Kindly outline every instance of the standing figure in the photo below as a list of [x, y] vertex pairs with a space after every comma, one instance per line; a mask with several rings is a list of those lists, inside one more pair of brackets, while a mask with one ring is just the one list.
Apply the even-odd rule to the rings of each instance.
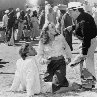
[[50, 6], [48, 6], [48, 10], [47, 13], [48, 11], [47, 15], [46, 13], [45, 24], [50, 23], [56, 24], [56, 15], [52, 7]]
[[5, 27], [6, 28], [5, 33], [5, 37], [4, 42], [7, 42], [7, 31], [8, 21], [9, 17], [8, 16], [9, 10], [6, 10], [5, 12], [5, 16], [4, 14], [2, 21], [3, 23], [3, 27]]
[[60, 4], [58, 5], [57, 18], [56, 16], [57, 22], [56, 27], [58, 31], [59, 29], [59, 31], [62, 35], [61, 30], [61, 25], [62, 27], [61, 23], [63, 15], [66, 13], [67, 5]]
[[26, 13], [24, 17], [24, 26], [23, 31], [24, 37], [26, 41], [31, 41], [31, 36], [30, 38], [31, 34], [30, 35], [31, 31], [31, 21], [30, 12], [31, 12], [30, 8], [27, 8], [26, 11]]
[[39, 29], [42, 29], [45, 23], [45, 11], [43, 9], [39, 17]]
[[[69, 31], [73, 30], [71, 31], [74, 31], [74, 35], [80, 40], [82, 41], [82, 52], [76, 57], [75, 58], [70, 64], [71, 66], [75, 66], [76, 64], [82, 62], [80, 61], [84, 61], [84, 65], [86, 66], [86, 72], [88, 72], [87, 71], [91, 73], [85, 73], [85, 71], [83, 74], [81, 78], [83, 80], [86, 79], [84, 82], [84, 85], [82, 80], [82, 84], [83, 85], [91, 86], [90, 88], [94, 87], [95, 86], [96, 76], [95, 72], [94, 57], [94, 52], [97, 46], [97, 38], [96, 40], [97, 32], [97, 28], [94, 20], [92, 16], [89, 14], [85, 12], [84, 11], [83, 7], [82, 7], [80, 2], [71, 2], [68, 4], [68, 8], [70, 16], [75, 20], [75, 25], [74, 25], [67, 27], [68, 32]], [[90, 76], [87, 74], [91, 74]], [[92, 80], [91, 81], [91, 82], [88, 81]]]
[[39, 21], [37, 15], [37, 11], [35, 11], [37, 10], [33, 11], [33, 14], [31, 18], [31, 22], [33, 27], [32, 30], [32, 35], [31, 35], [33, 39], [33, 40], [40, 35], [39, 26]]
[[16, 17], [15, 16], [15, 10], [13, 10], [7, 15], [9, 16], [7, 30], [7, 41], [9, 46], [15, 45], [14, 44], [14, 30]]
[[73, 50], [72, 43], [72, 32], [70, 32], [67, 30], [68, 31], [63, 31], [63, 29], [67, 27], [72, 25], [73, 23], [73, 21], [68, 12], [66, 12], [63, 16], [61, 22], [61, 32], [64, 36], [67, 42], [70, 47], [71, 51]]

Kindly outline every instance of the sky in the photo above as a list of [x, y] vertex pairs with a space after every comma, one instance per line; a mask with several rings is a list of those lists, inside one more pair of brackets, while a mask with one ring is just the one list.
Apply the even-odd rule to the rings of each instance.
[[26, 0], [29, 4], [33, 5], [37, 5], [38, 0]]

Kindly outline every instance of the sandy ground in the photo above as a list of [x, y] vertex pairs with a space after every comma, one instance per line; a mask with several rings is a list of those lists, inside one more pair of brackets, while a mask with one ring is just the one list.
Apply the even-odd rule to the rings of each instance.
[[[2, 59], [2, 61], [0, 63], [0, 97], [26, 97], [26, 91], [25, 93], [23, 92], [18, 92], [14, 93], [9, 91], [9, 89], [12, 83], [14, 77], [15, 67], [16, 69], [16, 64], [15, 64], [17, 59], [19, 59], [18, 51], [20, 47], [20, 46], [22, 43], [17, 44], [17, 46], [8, 46], [3, 43], [1, 43], [0, 46], [0, 59]], [[77, 91], [73, 92], [69, 92], [60, 94], [45, 94], [35, 95], [35, 97], [97, 97], [97, 89], [95, 88], [94, 90], [90, 91], [85, 91], [75, 92]], [[80, 82], [79, 78], [80, 80], [80, 77], [79, 66], [75, 66], [77, 67], [71, 68], [67, 67], [67, 78], [71, 80], [72, 81], [76, 82]], [[75, 38], [73, 38], [73, 45], [74, 49], [73, 54], [73, 58], [78, 54], [77, 49], [80, 42]], [[95, 51], [95, 61], [96, 75], [97, 73], [97, 54]], [[37, 49], [37, 45], [38, 41], [36, 41], [32, 43], [35, 48]], [[42, 68], [44, 71], [44, 66]]]

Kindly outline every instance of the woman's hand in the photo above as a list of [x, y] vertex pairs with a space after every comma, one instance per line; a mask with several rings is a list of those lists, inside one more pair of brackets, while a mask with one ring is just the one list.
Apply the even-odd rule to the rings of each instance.
[[40, 63], [44, 65], [45, 64], [49, 64], [50, 62], [51, 61], [43, 58], [42, 58]]

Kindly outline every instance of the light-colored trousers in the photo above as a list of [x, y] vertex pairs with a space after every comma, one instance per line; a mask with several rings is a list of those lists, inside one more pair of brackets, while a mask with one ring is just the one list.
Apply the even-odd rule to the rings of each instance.
[[86, 67], [91, 74], [96, 78], [95, 70], [94, 59], [94, 52], [97, 46], [97, 39], [95, 38], [94, 37], [91, 41], [91, 45], [89, 49], [88, 50], [87, 57], [84, 63], [85, 63]]
[[[86, 68], [86, 70], [87, 68], [89, 72], [96, 78], [95, 70], [94, 59], [94, 52], [97, 46], [97, 39], [96, 38], [92, 38], [94, 39], [91, 39], [91, 44], [88, 50], [87, 56], [85, 61], [84, 59], [84, 63], [83, 64]], [[76, 63], [81, 61], [82, 54], [80, 54], [76, 56], [72, 62], [72, 64]], [[87, 42], [88, 42], [88, 41], [87, 40]]]

